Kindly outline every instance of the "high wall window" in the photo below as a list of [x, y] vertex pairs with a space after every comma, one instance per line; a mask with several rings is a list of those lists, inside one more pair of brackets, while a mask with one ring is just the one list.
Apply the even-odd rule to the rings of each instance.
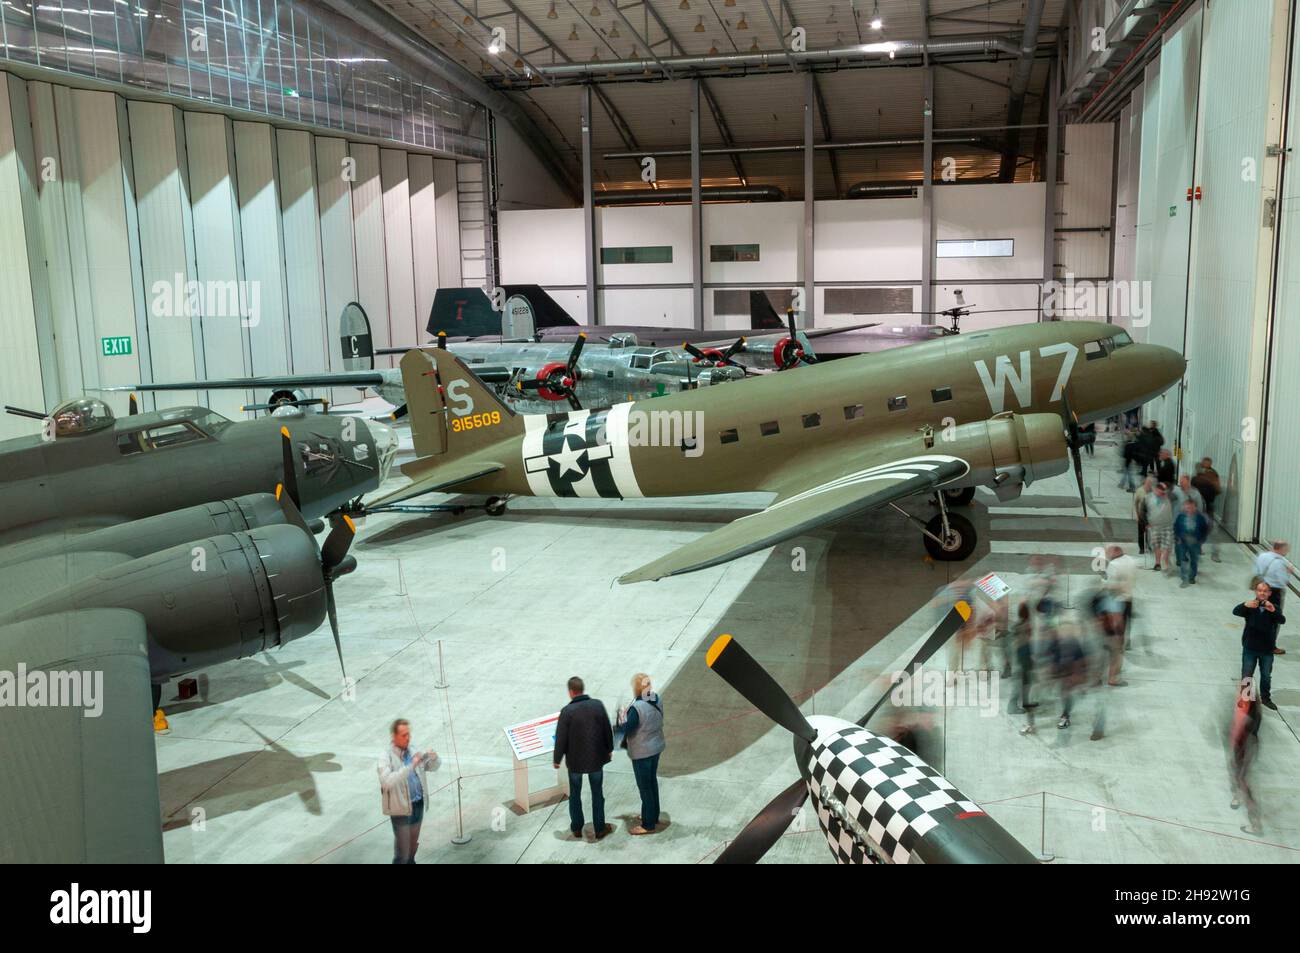
[[673, 259], [672, 246], [631, 246], [627, 247], [613, 247], [601, 248], [601, 265], [624, 264], [662, 264], [671, 263]]
[[971, 240], [940, 240], [936, 242], [936, 257], [943, 258], [1013, 257], [1014, 239], [973, 239]]
[[760, 260], [760, 246], [756, 244], [723, 244], [710, 246], [710, 262], [756, 262]]

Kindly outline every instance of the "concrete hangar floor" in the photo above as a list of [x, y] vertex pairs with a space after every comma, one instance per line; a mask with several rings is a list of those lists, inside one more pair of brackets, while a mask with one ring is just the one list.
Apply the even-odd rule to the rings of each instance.
[[[356, 685], [355, 701], [342, 699], [337, 661], [326, 629], [274, 652], [211, 669], [201, 679], [199, 697], [182, 703], [171, 685], [163, 692], [172, 732], [156, 740], [169, 862], [387, 863], [393, 836], [381, 812], [375, 765], [393, 717], [412, 720], [414, 744], [440, 751], [417, 859], [424, 863], [708, 862], [796, 773], [788, 734], [756, 712], [705, 666], [704, 653], [717, 633], [732, 632], [808, 712], [858, 718], [939, 617], [931, 597], [957, 576], [996, 571], [1018, 588], [1036, 552], [1060, 555], [1074, 606], [1086, 602], [1094, 547], [1115, 540], [1135, 552], [1129, 494], [1116, 487], [1117, 450], [1103, 433], [1094, 459], [1085, 458], [1088, 491], [1097, 514], [1082, 524], [1072, 474], [1041, 482], [1008, 505], [982, 490], [968, 511], [981, 531], [981, 546], [966, 564], [928, 563], [917, 532], [891, 511], [881, 511], [717, 568], [654, 583], [617, 586], [617, 576], [766, 501], [760, 497], [697, 498], [667, 501], [514, 500], [502, 518], [480, 513], [370, 516], [353, 549], [360, 568], [337, 584], [345, 658]], [[1056, 691], [1042, 693], [1034, 735], [1021, 735], [1024, 715], [1008, 713], [1012, 683], [1002, 681], [996, 712], [969, 706], [932, 710], [932, 763], [1032, 851], [1045, 847], [1058, 863], [1296, 862], [1300, 856], [1298, 627], [1286, 625], [1273, 675], [1278, 712], [1265, 711], [1252, 783], [1263, 812], [1263, 836], [1244, 835], [1245, 809], [1231, 809], [1226, 739], [1240, 657], [1238, 620], [1230, 615], [1252, 572], [1247, 548], [1221, 542], [1222, 563], [1204, 561], [1199, 585], [1181, 590], [1176, 579], [1140, 572], [1134, 633], [1121, 687], [1094, 691], [1077, 704], [1073, 727], [1059, 731]], [[629, 701], [629, 678], [638, 670], [652, 674], [665, 701], [668, 743], [659, 771], [667, 827], [653, 837], [630, 837], [640, 806], [629, 761], [618, 750], [605, 772], [606, 813], [616, 832], [601, 842], [569, 840], [566, 805], [554, 801], [522, 815], [513, 808], [514, 776], [503, 726], [556, 710], [566, 701], [564, 680], [577, 673], [610, 710]], [[830, 863], [832, 859], [809, 806], [764, 862]], [[1106, 737], [1090, 741], [1094, 704], [1107, 704]], [[806, 547], [806, 571], [792, 571], [791, 544]], [[549, 766], [538, 765], [532, 783], [548, 785]], [[459, 814], [470, 842], [454, 846]], [[439, 641], [447, 687], [439, 689]], [[913, 500], [911, 511], [928, 515], [928, 503]]]

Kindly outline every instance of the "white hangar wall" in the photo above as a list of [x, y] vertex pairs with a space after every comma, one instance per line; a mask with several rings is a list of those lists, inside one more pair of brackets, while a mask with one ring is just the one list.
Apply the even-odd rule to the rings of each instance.
[[[981, 308], [1026, 309], [968, 319], [970, 327], [1037, 320], [1043, 268], [1045, 185], [1034, 183], [943, 186], [935, 189], [935, 239], [1013, 239], [1013, 256], [999, 258], [939, 259], [935, 270], [935, 308], [950, 307], [957, 289]], [[814, 238], [815, 322], [821, 326], [879, 320], [900, 324], [921, 322], [920, 314], [841, 310], [847, 295], [826, 295], [830, 289], [895, 288], [905, 292], [906, 312], [920, 308], [922, 202], [916, 198], [816, 201]], [[647, 263], [596, 264], [600, 321], [607, 323], [642, 323], [689, 327], [692, 323], [689, 206], [598, 207], [595, 212], [597, 248], [670, 248]], [[757, 289], [791, 290], [801, 285], [803, 269], [803, 205], [800, 201], [744, 204], [705, 204], [702, 212], [702, 245], [705, 327], [723, 329], [749, 327], [748, 315], [718, 311], [719, 291]], [[582, 209], [503, 209], [498, 222], [502, 283], [538, 283], [579, 319], [586, 309]], [[712, 246], [758, 245], [759, 260], [713, 260]]]
[[[420, 342], [436, 287], [462, 283], [456, 161], [154, 102], [20, 78], [0, 70], [0, 276], [0, 374], [6, 403], [48, 410], [61, 400], [108, 385], [342, 369], [337, 320], [344, 303], [359, 299], [370, 315], [376, 346]], [[159, 394], [159, 407], [197, 401], [232, 416], [251, 398], [245, 391]], [[0, 415], [0, 438], [36, 431], [35, 422]], [[130, 353], [105, 353], [105, 339], [129, 338]], [[126, 412], [126, 393], [108, 398], [116, 412]], [[336, 388], [335, 399], [354, 399], [357, 391]]]
[[[1190, 362], [1184, 383], [1148, 408], [1188, 469], [1202, 456], [1212, 457], [1228, 488], [1219, 514], [1226, 528], [1239, 539], [1300, 534], [1300, 501], [1290, 489], [1300, 459], [1293, 407], [1300, 394], [1296, 389], [1295, 295], [1288, 276], [1295, 273], [1295, 220], [1284, 200], [1276, 230], [1270, 208], [1277, 198], [1278, 160], [1267, 148], [1280, 140], [1287, 47], [1286, 0], [1217, 0], [1212, 5], [1194, 4], [1164, 37], [1159, 57], [1152, 62], [1122, 117], [1117, 131], [1126, 154], [1117, 197], [1116, 275], [1135, 278], [1146, 300], [1144, 314], [1123, 317], [1137, 338], [1181, 350]], [[1279, 239], [1277, 308], [1270, 304], [1275, 245]]]

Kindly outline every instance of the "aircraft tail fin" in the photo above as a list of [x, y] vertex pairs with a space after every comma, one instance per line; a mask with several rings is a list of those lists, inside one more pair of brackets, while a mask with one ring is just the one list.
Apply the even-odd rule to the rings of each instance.
[[403, 357], [400, 364], [415, 450], [419, 457], [442, 455], [448, 460], [465, 455], [495, 444], [506, 438], [524, 432], [523, 419], [498, 398], [460, 359], [445, 349], [434, 348], [426, 350], [412, 350]]
[[784, 329], [786, 324], [782, 317], [778, 315], [767, 290], [753, 289], [750, 293], [750, 319], [752, 328], [777, 329]]

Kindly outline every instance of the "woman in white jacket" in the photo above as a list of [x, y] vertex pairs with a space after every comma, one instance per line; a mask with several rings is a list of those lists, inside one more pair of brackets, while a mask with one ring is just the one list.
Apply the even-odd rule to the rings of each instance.
[[438, 756], [434, 750], [412, 751], [410, 745], [410, 722], [400, 717], [391, 724], [391, 746], [380, 756], [377, 767], [381, 790], [383, 813], [390, 817], [395, 839], [393, 864], [413, 864], [417, 849], [428, 788], [426, 778], [427, 772], [437, 768]]

